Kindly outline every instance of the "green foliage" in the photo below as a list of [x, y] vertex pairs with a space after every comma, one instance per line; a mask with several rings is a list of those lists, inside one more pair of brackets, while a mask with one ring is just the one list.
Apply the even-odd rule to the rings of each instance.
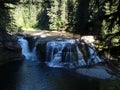
[[68, 27], [67, 31], [72, 32], [74, 28], [73, 27], [75, 23], [75, 17], [77, 9], [76, 7], [77, 5], [76, 0], [68, 0], [67, 3], [67, 15], [68, 23]]
[[87, 26], [89, 15], [89, 11], [88, 13], [89, 9], [88, 11], [89, 5], [89, 0], [84, 1], [86, 0], [76, 0], [75, 5], [75, 16], [74, 14], [75, 17], [73, 23], [74, 21], [73, 25], [74, 23], [73, 28], [75, 33], [84, 34], [89, 33], [87, 30]]
[[112, 45], [113, 46], [115, 46], [118, 45], [116, 46], [120, 45], [119, 43], [120, 39], [120, 36], [116, 34], [120, 32], [120, 26], [118, 22], [119, 22], [119, 17], [115, 15], [114, 17], [114, 13], [118, 13], [117, 12], [119, 5], [119, 0], [116, 0], [115, 2], [111, 4], [110, 2], [105, 2], [103, 10], [104, 10], [105, 15], [106, 15], [110, 16], [106, 18], [102, 21], [102, 29], [101, 27], [103, 38], [107, 38], [105, 39], [110, 42]]
[[29, 4], [24, 4], [26, 5], [21, 4], [19, 5], [18, 5], [13, 13], [14, 13], [13, 16], [15, 20], [16, 24], [18, 27], [27, 28], [34, 28], [36, 26], [37, 22], [38, 22], [36, 17], [38, 13], [38, 11], [35, 5]]
[[24, 28], [37, 28], [45, 30], [45, 29], [50, 30], [62, 30], [67, 28], [67, 30], [72, 32], [74, 33], [78, 33], [82, 35], [89, 35], [93, 34], [98, 35], [99, 39], [100, 49], [108, 48], [106, 49], [108, 49], [115, 46], [116, 47], [120, 46], [120, 20], [120, 0], [0, 0], [0, 25], [0, 29], [6, 30], [10, 32], [20, 31]]
[[[25, 28], [37, 28], [44, 29], [57, 30], [61, 30], [64, 26], [68, 25], [69, 28], [67, 29], [71, 29], [71, 31], [82, 34], [99, 34], [99, 33], [103, 34], [103, 38], [106, 34], [106, 33], [110, 34], [119, 32], [119, 6], [119, 0], [108, 1], [108, 0], [84, 0], [18, 0], [20, 1], [16, 0], [13, 3], [12, 0], [8, 0], [3, 4], [1, 4], [0, 7], [2, 7], [0, 10], [2, 12], [0, 13], [2, 17], [0, 17], [1, 19], [0, 26], [11, 30], [12, 31], [16, 30], [14, 29]], [[4, 5], [4, 8], [8, 8], [2, 10], [3, 7]], [[3, 3], [3, 0], [0, 2], [2, 2]]]
[[[117, 58], [108, 58], [110, 59], [114, 59], [119, 60], [119, 50], [115, 49], [117, 46], [117, 49], [120, 45], [120, 20], [119, 22], [120, 18], [120, 1], [118, 0], [103, 0], [99, 1], [94, 0], [90, 0], [89, 6], [92, 6], [90, 7], [89, 8], [89, 12], [90, 16], [88, 21], [89, 29], [91, 29], [92, 32], [99, 32], [97, 33], [99, 41], [99, 45], [98, 49], [104, 51], [102, 52], [107, 51], [109, 51], [106, 53], [111, 55], [109, 56], [112, 57], [117, 56]], [[116, 54], [112, 53], [114, 50], [114, 49], [116, 50]]]
[[120, 88], [119, 84], [120, 86], [120, 84], [119, 80], [101, 80], [100, 83], [100, 89], [98, 90], [119, 90]]
[[41, 9], [38, 14], [37, 17], [38, 22], [36, 27], [41, 29], [44, 30], [48, 30], [49, 28], [49, 18], [47, 14], [47, 8], [48, 8], [50, 3], [46, 1], [43, 0], [41, 4]]
[[67, 23], [66, 10], [66, 1], [68, 0], [51, 0], [50, 3], [50, 7], [47, 8], [48, 12], [47, 10], [47, 14], [49, 17], [49, 21], [50, 25], [49, 23], [49, 29], [54, 30], [61, 30], [59, 29]]
[[14, 2], [11, 1], [13, 0], [7, 0], [5, 1], [0, 1], [1, 5], [0, 3], [0, 21], [1, 19], [0, 24], [0, 30], [3, 30], [11, 32], [15, 30], [16, 29], [16, 25], [13, 23], [15, 23], [13, 17], [12, 18], [12, 14], [11, 10], [15, 8], [15, 4], [17, 4], [18, 0], [14, 0]]
[[0, 16], [0, 21], [1, 19], [0, 24], [0, 29], [6, 29], [4, 28], [8, 25], [6, 24], [9, 23], [9, 19], [10, 21], [9, 16], [7, 13], [8, 12], [0, 8], [0, 13], [1, 11]]
[[18, 5], [16, 6], [14, 10], [11, 10], [11, 14], [10, 14], [12, 18], [11, 25], [12, 26], [16, 26], [16, 29], [20, 27], [23, 28], [35, 28], [46, 29], [55, 30], [59, 30], [66, 24], [68, 20], [66, 10], [67, 12], [67, 4], [66, 6], [67, 0], [54, 0], [56, 1], [52, 0], [53, 1], [45, 0], [47, 1], [41, 0], [42, 1], [37, 0], [37, 1], [32, 0], [26, 1], [28, 0], [20, 0]]
[[16, 2], [18, 0], [14, 0], [16, 1], [14, 2], [11, 2], [11, 0], [4, 2], [3, 2], [2, 1], [3, 5], [2, 6], [0, 4], [0, 8], [1, 7], [3, 8], [0, 9], [1, 12], [0, 15], [1, 16], [0, 18], [1, 20], [0, 25], [1, 29], [2, 27], [10, 32], [17, 32], [21, 27], [21, 29], [26, 28], [24, 29], [31, 28], [38, 28], [36, 27], [40, 28], [39, 26], [41, 25], [43, 21], [39, 20], [41, 18], [38, 18], [40, 13], [42, 13], [43, 8], [42, 5], [43, 4], [45, 3], [41, 3], [45, 0], [38, 1], [40, 0], [21, 0], [18, 2]]

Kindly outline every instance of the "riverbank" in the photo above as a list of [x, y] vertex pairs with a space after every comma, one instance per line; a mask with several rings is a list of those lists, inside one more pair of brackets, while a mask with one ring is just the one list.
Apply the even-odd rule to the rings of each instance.
[[32, 29], [34, 30], [24, 30], [24, 32], [20, 32], [16, 34], [28, 35], [32, 35], [32, 36], [44, 38], [50, 37], [54, 36], [52, 37], [58, 37], [71, 38], [80, 38], [80, 35], [78, 34], [74, 34], [69, 32], [63, 31], [55, 31], [41, 30], [36, 30]]
[[17, 37], [13, 35], [11, 35], [5, 32], [1, 31], [0, 32], [0, 65], [10, 62], [15, 61], [23, 60], [24, 58], [24, 57], [21, 52], [21, 48], [17, 41]]
[[[118, 73], [120, 72], [116, 73], [109, 68], [108, 66], [104, 65], [96, 65], [88, 68], [84, 67], [85, 68], [80, 68], [76, 69], [76, 72], [79, 74], [90, 77], [100, 79], [105, 79], [112, 80], [116, 80], [116, 79], [120, 80], [120, 78], [118, 74], [120, 74]], [[120, 71], [120, 68], [118, 68], [119, 69]]]

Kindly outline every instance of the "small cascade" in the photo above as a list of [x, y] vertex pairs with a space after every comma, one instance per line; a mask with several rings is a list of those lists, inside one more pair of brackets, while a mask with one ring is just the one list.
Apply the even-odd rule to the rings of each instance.
[[22, 54], [24, 55], [26, 60], [33, 60], [31, 61], [37, 60], [36, 49], [36, 43], [32, 51], [29, 50], [29, 45], [27, 40], [22, 37], [19, 37], [18, 41], [22, 49]]
[[29, 48], [29, 46], [27, 40], [22, 37], [18, 39], [20, 45], [22, 49], [22, 53], [25, 57], [25, 59], [30, 59], [31, 55]]
[[49, 66], [52, 67], [67, 67], [72, 68], [80, 66], [83, 66], [95, 64], [99, 62], [102, 62], [100, 58], [98, 57], [96, 52], [95, 51], [91, 46], [87, 45], [89, 56], [86, 61], [86, 58], [83, 57], [85, 56], [78, 44], [77, 42], [76, 44], [76, 40], [71, 39], [69, 40], [60, 40], [52, 41], [48, 42], [46, 46], [47, 51], [46, 55], [47, 53], [47, 61]]
[[[70, 64], [71, 59], [72, 61], [72, 56], [70, 50], [71, 52], [70, 48], [71, 49], [70, 47], [72, 46], [68, 44], [73, 44], [68, 42], [69, 41], [51, 41], [53, 42], [48, 42], [46, 48], [47, 46], [47, 61], [49, 62], [48, 65], [52, 67], [62, 67], [66, 64], [67, 65], [68, 63]], [[62, 52], [65, 50], [65, 46], [68, 45], [68, 47], [66, 47], [66, 48], [68, 52]], [[64, 61], [62, 61], [63, 59], [61, 58], [64, 58]], [[68, 61], [68, 57], [69, 58], [69, 62]]]
[[90, 53], [90, 57], [88, 61], [88, 64], [96, 64], [102, 61], [100, 60], [102, 59], [100, 59], [92, 46], [88, 45], [89, 53]]
[[36, 51], [36, 44], [37, 46], [36, 42], [35, 45], [32, 51], [32, 61], [38, 60], [37, 54]]
[[76, 47], [78, 59], [78, 62], [80, 66], [85, 66], [86, 64], [85, 60], [84, 60], [82, 52], [81, 52], [79, 47], [77, 45]]

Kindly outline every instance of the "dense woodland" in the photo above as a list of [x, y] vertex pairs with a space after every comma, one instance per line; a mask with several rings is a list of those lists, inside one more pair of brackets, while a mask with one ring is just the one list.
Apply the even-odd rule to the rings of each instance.
[[107, 55], [109, 59], [113, 59], [118, 60], [120, 59], [120, 32], [120, 1], [118, 0], [0, 0], [0, 31], [1, 33], [10, 32], [8, 33], [15, 32], [20, 32], [24, 30], [29, 28], [33, 28], [37, 30], [56, 30], [58, 31], [65, 30], [69, 32], [76, 33], [82, 35], [95, 35], [97, 40], [96, 43], [96, 47], [100, 50], [100, 54], [107, 51]]

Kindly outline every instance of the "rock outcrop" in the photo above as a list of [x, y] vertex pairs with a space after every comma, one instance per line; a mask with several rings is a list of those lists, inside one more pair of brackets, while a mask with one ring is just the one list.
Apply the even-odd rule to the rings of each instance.
[[24, 37], [28, 42], [29, 46], [29, 50], [32, 51], [35, 45], [35, 43], [37, 39], [37, 37], [29, 35], [25, 35]]
[[6, 33], [7, 32], [1, 31], [0, 32], [0, 64], [2, 64], [13, 61], [18, 60], [23, 60], [24, 57], [22, 56], [21, 52], [21, 48], [19, 44], [17, 42], [17, 37], [11, 35]]

